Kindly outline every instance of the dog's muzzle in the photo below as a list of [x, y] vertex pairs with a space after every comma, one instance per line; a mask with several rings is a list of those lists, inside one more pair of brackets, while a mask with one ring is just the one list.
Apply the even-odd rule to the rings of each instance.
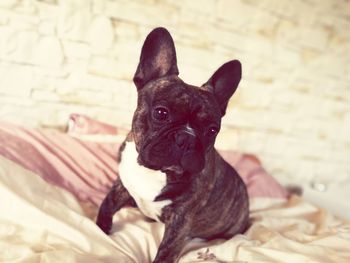
[[201, 145], [193, 129], [187, 126], [186, 128], [177, 132], [175, 135], [175, 142], [182, 154], [180, 162], [181, 166], [187, 171], [194, 173], [201, 171], [204, 166], [204, 159], [201, 155], [203, 150]]
[[196, 138], [195, 134], [189, 131], [185, 130], [183, 131], [181, 131], [175, 135], [175, 139], [176, 145], [180, 148], [183, 153], [190, 150], [195, 149], [196, 143]]
[[200, 172], [204, 166], [204, 154], [203, 147], [194, 129], [193, 129], [187, 125], [180, 128], [176, 127], [164, 131], [157, 136], [148, 141], [149, 143], [143, 145], [141, 153], [138, 158], [139, 163], [144, 166], [151, 169], [167, 171], [171, 171], [177, 174], [182, 174], [185, 172], [189, 172], [193, 174]]

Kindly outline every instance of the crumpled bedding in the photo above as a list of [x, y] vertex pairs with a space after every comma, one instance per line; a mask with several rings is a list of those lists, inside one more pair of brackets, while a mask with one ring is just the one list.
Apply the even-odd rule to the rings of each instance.
[[[23, 262], [27, 263], [38, 262], [66, 262], [70, 263], [79, 262], [87, 263], [92, 262], [150, 262], [155, 255], [164, 231], [162, 223], [151, 222], [143, 217], [136, 208], [125, 208], [116, 214], [111, 236], [106, 235], [94, 224], [94, 218], [87, 215], [75, 196], [63, 189], [50, 184], [34, 173], [24, 169], [6, 158], [0, 157], [0, 262]], [[227, 241], [218, 240], [208, 243], [198, 240], [189, 244], [179, 262], [299, 262], [350, 262], [350, 223], [338, 218], [296, 196], [287, 200], [272, 198], [251, 198], [251, 215], [252, 225], [244, 235], [238, 235]]]

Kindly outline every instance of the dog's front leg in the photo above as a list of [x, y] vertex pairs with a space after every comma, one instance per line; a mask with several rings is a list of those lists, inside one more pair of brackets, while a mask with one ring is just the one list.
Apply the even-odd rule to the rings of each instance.
[[134, 200], [120, 181], [119, 177], [113, 184], [112, 188], [103, 201], [100, 207], [97, 218], [96, 224], [107, 234], [111, 231], [113, 215], [124, 206], [128, 205], [133, 206], [137, 206]]
[[185, 245], [188, 240], [188, 234], [190, 231], [190, 222], [185, 220], [185, 214], [180, 211], [177, 213], [170, 213], [168, 211], [164, 211], [162, 217], [162, 218], [166, 218], [162, 221], [165, 223], [165, 230], [163, 238], [158, 250], [157, 254], [153, 262], [154, 263], [173, 263], [177, 262], [181, 252]]

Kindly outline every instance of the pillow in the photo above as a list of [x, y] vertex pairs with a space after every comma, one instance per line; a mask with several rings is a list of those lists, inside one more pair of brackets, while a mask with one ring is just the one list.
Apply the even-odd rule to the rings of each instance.
[[71, 135], [96, 134], [102, 134], [115, 135], [119, 132], [118, 131], [117, 127], [98, 121], [91, 118], [85, 115], [77, 114], [72, 114], [69, 116], [67, 133]]
[[262, 197], [283, 198], [287, 198], [289, 194], [287, 190], [282, 186], [269, 174], [265, 170], [256, 156], [248, 154], [244, 154], [232, 151], [219, 151], [220, 153], [225, 160], [234, 167], [243, 180], [247, 187], [249, 197]]
[[[82, 119], [85, 126], [83, 129], [72, 127], [68, 134], [52, 130], [43, 130], [23, 127], [4, 123], [0, 123], [0, 155], [5, 157], [36, 173], [50, 183], [62, 187], [71, 192], [81, 201], [99, 205], [117, 176], [118, 168], [117, 160], [119, 147], [121, 140], [107, 141], [100, 141], [83, 140], [78, 136], [95, 135], [99, 132], [104, 132], [106, 136], [118, 133], [118, 128], [99, 122], [85, 116], [75, 115], [73, 125], [74, 127], [77, 119]], [[265, 171], [256, 157], [231, 151], [221, 151], [222, 155], [230, 164], [234, 166], [247, 186], [249, 197], [262, 197], [287, 198], [287, 191], [276, 180]], [[75, 137], [68, 135], [73, 132]]]
[[60, 132], [51, 130], [44, 130], [22, 127], [10, 124], [0, 123], [0, 155], [1, 155], [13, 161], [34, 172], [50, 183], [62, 187], [71, 192], [81, 201], [89, 201], [95, 204], [99, 204], [112, 184], [116, 177], [118, 168], [116, 160], [119, 146], [119, 142], [100, 142], [84, 141]]

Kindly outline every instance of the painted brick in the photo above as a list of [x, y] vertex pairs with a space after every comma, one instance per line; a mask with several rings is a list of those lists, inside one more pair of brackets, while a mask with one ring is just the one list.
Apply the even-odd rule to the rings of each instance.
[[131, 77], [135, 69], [135, 67], [121, 63], [116, 59], [111, 58], [109, 57], [97, 56], [93, 56], [90, 60], [88, 67], [88, 73], [109, 78], [124, 79], [131, 79]]
[[41, 35], [50, 36], [54, 36], [56, 33], [56, 25], [53, 21], [47, 20], [42, 20], [39, 25], [38, 28], [38, 33]]
[[4, 0], [0, 2], [0, 6], [3, 7], [8, 8], [12, 8], [16, 3], [17, 5], [18, 0]]
[[340, 183], [349, 179], [350, 169], [350, 88], [350, 21], [349, 17], [350, 5], [345, 1], [322, 1], [236, 0], [195, 0], [173, 1], [142, 0], [138, 1], [114, 0], [47, 0], [37, 1], [1, 0], [0, 8], [0, 119], [32, 126], [65, 127], [70, 112], [81, 113], [126, 128], [130, 127], [137, 94], [132, 79], [139, 59], [142, 42], [149, 31], [156, 26], [165, 26], [171, 31], [176, 44], [180, 77], [190, 84], [202, 85], [222, 63], [238, 58], [243, 64], [243, 79], [231, 102], [222, 123], [222, 131], [217, 142], [218, 147], [257, 154], [267, 169], [282, 182], [293, 183], [334, 180]]
[[31, 92], [31, 88], [30, 84], [31, 84], [33, 79], [31, 74], [28, 72], [24, 70], [17, 70], [14, 68], [0, 68], [0, 94], [2, 94], [2, 96], [6, 95], [22, 97], [29, 97]]
[[72, 41], [66, 40], [62, 40], [61, 43], [64, 55], [66, 58], [81, 59], [89, 59], [91, 55], [91, 50], [90, 46], [86, 43]]
[[105, 12], [106, 15], [119, 20], [125, 20], [125, 21], [148, 25], [154, 27], [158, 25], [170, 26], [177, 22], [177, 9], [170, 5], [164, 5], [152, 3], [145, 3], [134, 1], [127, 2], [123, 1], [106, 1]]
[[104, 16], [98, 16], [94, 17], [90, 25], [88, 36], [88, 41], [91, 48], [93, 54], [99, 54], [107, 52], [110, 47], [112, 46], [114, 38], [114, 29], [110, 20], [110, 19]]
[[64, 1], [60, 1], [59, 7], [58, 28], [58, 33], [59, 37], [63, 39], [67, 39], [77, 41], [86, 41], [87, 36], [89, 28], [91, 22], [92, 14], [90, 10], [90, 5], [85, 2], [87, 1], [77, 0], [66, 0]]
[[39, 36], [37, 32], [33, 30], [31, 31], [22, 31], [18, 32], [10, 30], [5, 29], [3, 30], [4, 36], [3, 34], [4, 39], [1, 42], [1, 47], [5, 47], [0, 52], [1, 56], [3, 57], [5, 61], [11, 61], [16, 63], [20, 63], [31, 64], [33, 60], [33, 50], [35, 49]]
[[34, 49], [33, 54], [32, 62], [36, 65], [38, 65], [46, 67], [59, 67], [62, 63], [64, 58], [60, 41], [57, 38], [48, 36], [44, 36], [39, 38]]

